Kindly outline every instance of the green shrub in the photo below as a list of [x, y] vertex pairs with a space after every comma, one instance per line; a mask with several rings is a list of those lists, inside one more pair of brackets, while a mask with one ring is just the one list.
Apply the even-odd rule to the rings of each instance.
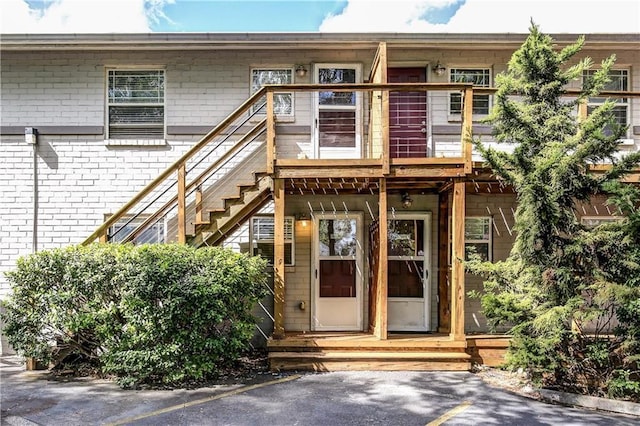
[[251, 308], [264, 294], [266, 276], [264, 260], [219, 248], [196, 249], [185, 245], [145, 245], [136, 247], [129, 245], [94, 244], [86, 247], [73, 247], [40, 252], [20, 259], [15, 270], [7, 274], [14, 291], [6, 303], [5, 332], [12, 346], [21, 354], [48, 362], [69, 355], [80, 355], [95, 362], [103, 373], [116, 375], [123, 386], [133, 386], [144, 383], [174, 385], [211, 378], [237, 358], [246, 347], [252, 335], [255, 320], [251, 315]]

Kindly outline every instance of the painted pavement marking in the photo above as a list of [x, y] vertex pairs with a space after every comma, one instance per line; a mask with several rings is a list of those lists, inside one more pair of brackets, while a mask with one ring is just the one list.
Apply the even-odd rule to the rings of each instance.
[[283, 383], [295, 380], [301, 377], [301, 375], [294, 375], [268, 382], [242, 387], [234, 390], [222, 393], [205, 398], [167, 407], [162, 409], [140, 415], [133, 417], [122, 419], [108, 425], [109, 426], [117, 426], [122, 425], [146, 418], [152, 417], [170, 412], [216, 400], [250, 391], [256, 389], [276, 384]]
[[426, 424], [426, 426], [438, 426], [456, 416], [464, 411], [473, 404], [469, 401], [464, 401], [463, 403], [450, 410], [441, 416], [434, 420]]

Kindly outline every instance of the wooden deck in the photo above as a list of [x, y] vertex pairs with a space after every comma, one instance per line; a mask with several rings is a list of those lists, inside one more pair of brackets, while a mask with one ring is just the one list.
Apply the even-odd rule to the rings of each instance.
[[464, 340], [452, 340], [448, 334], [435, 334], [391, 333], [386, 340], [380, 340], [370, 333], [348, 333], [343, 332], [325, 333], [289, 333], [282, 339], [269, 339], [268, 346], [270, 368], [275, 371], [288, 370], [337, 371], [341, 370], [450, 371], [468, 371], [474, 363], [495, 366], [503, 362], [509, 340], [507, 336], [495, 335], [479, 335], [469, 336]]

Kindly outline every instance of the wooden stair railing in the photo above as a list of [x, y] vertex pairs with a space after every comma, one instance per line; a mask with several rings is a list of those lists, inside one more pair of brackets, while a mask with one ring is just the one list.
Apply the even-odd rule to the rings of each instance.
[[[217, 137], [223, 135], [225, 131], [229, 130], [235, 121], [244, 114], [250, 113], [252, 108], [264, 97], [267, 92], [265, 88], [261, 88], [250, 97], [203, 137], [179, 159], [172, 164], [116, 212], [112, 215], [89, 236], [81, 244], [86, 245], [100, 238], [101, 242], [106, 240], [109, 228], [121, 220], [131, 215], [133, 208], [141, 203], [143, 199], [157, 189], [174, 174], [181, 175], [185, 174], [185, 168], [188, 160], [192, 159], [206, 147], [215, 142]], [[188, 192], [198, 187], [198, 181], [204, 180], [205, 172], [202, 172], [194, 181], [188, 184], [179, 184], [180, 176], [172, 186], [178, 183], [179, 189], [178, 194], [170, 199], [160, 210], [167, 210], [169, 202], [178, 203], [180, 197], [185, 197]], [[250, 139], [255, 139], [264, 129], [267, 118], [258, 123], [250, 132], [235, 143], [231, 150], [235, 153], [242, 147], [246, 146]], [[160, 213], [155, 212], [144, 220], [143, 224], [147, 226], [160, 217]], [[210, 171], [221, 165], [216, 162], [206, 169]], [[138, 234], [144, 231], [140, 224], [134, 231]], [[143, 212], [137, 211], [134, 216], [138, 216]], [[254, 113], [260, 109], [255, 107]], [[224, 159], [230, 158], [225, 154]]]

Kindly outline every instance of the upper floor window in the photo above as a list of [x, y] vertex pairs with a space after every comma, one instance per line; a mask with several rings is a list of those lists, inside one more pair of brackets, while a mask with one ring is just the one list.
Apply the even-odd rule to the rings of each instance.
[[[275, 223], [273, 215], [257, 215], [252, 217], [250, 230], [251, 252], [252, 255], [258, 255], [268, 260], [273, 265], [274, 257]], [[284, 230], [285, 254], [285, 266], [294, 266], [294, 217], [285, 217]]]
[[107, 98], [108, 106], [108, 139], [164, 139], [165, 109], [165, 70], [137, 70], [108, 70]]
[[[450, 68], [450, 83], [471, 83], [475, 86], [484, 87], [491, 87], [491, 68]], [[474, 94], [473, 99], [473, 114], [478, 115], [485, 115], [489, 114], [490, 106], [490, 95], [478, 95]], [[461, 93], [451, 93], [449, 101], [449, 114], [462, 114], [463, 108], [463, 97]]]
[[[629, 91], [629, 75], [628, 70], [610, 70], [609, 75], [610, 81], [603, 87], [603, 91]], [[629, 124], [629, 120], [628, 116], [629, 112], [629, 102], [628, 98], [612, 98], [617, 103], [613, 110], [614, 119], [618, 125], [625, 127]], [[603, 97], [595, 97], [593, 98], [589, 98], [587, 108], [589, 114], [607, 99]], [[595, 72], [595, 70], [585, 70], [583, 74], [583, 79], [589, 79]]]
[[[293, 84], [293, 68], [255, 68], [251, 70], [251, 92], [252, 94], [259, 90], [263, 85], [270, 84]], [[293, 92], [274, 92], [274, 111], [276, 115], [292, 116], [294, 111], [293, 104]], [[263, 105], [266, 101], [266, 97], [258, 101], [256, 105]], [[257, 110], [261, 113], [266, 112], [266, 105]]]
[[492, 261], [492, 217], [465, 217], [465, 250], [467, 261], [471, 253], [477, 254], [484, 261]]

